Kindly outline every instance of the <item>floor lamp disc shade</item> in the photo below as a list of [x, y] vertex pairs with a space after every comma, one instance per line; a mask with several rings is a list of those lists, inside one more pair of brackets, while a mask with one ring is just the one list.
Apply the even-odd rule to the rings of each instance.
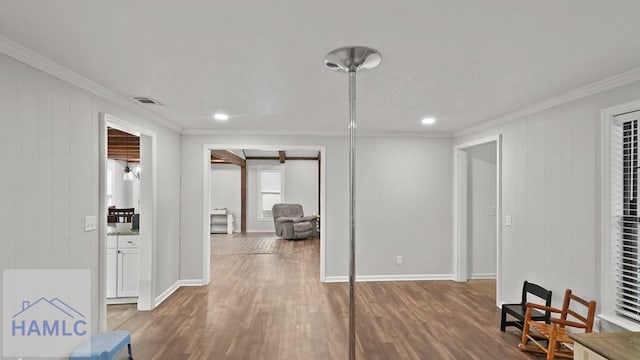
[[365, 47], [344, 47], [331, 51], [325, 58], [324, 64], [328, 69], [348, 73], [349, 83], [349, 222], [350, 226], [349, 239], [350, 250], [349, 259], [350, 259], [349, 270], [349, 360], [355, 360], [355, 345], [356, 341], [355, 324], [356, 319], [355, 296], [356, 271], [355, 264], [355, 232], [356, 228], [355, 219], [356, 201], [355, 197], [356, 157], [356, 76], [358, 72], [368, 70], [374, 68], [380, 64], [381, 60], [381, 56], [379, 52], [371, 48]]
[[355, 46], [353, 47], [344, 47], [336, 49], [327, 54], [324, 63], [326, 67], [332, 70], [348, 72], [358, 72], [374, 68], [380, 64], [382, 58], [379, 52], [374, 49], [366, 47]]

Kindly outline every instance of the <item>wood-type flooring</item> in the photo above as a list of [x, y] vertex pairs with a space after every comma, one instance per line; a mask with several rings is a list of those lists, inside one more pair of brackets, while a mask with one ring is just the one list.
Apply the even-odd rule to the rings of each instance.
[[[211, 282], [207, 287], [182, 287], [151, 312], [137, 312], [134, 305], [110, 305], [108, 311], [108, 326], [110, 330], [123, 329], [132, 332], [134, 355], [137, 360], [157, 359], [348, 359], [347, 305], [348, 293], [347, 283], [319, 283], [319, 240], [290, 241], [278, 239], [272, 234], [254, 234], [212, 235]], [[357, 359], [400, 359], [533, 359], [537, 357], [518, 350], [519, 334], [514, 331], [503, 333], [499, 330], [500, 311], [495, 305], [495, 280], [462, 283], [443, 281], [359, 282], [357, 288]]]

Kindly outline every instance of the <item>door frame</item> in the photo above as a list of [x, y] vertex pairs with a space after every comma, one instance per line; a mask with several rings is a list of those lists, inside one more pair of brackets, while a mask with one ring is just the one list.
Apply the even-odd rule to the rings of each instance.
[[[140, 136], [141, 148], [141, 158], [143, 145], [146, 148], [150, 147], [150, 154], [144, 158], [150, 158], [150, 164], [142, 166], [148, 167], [141, 178], [141, 211], [148, 215], [140, 218], [140, 229], [146, 228], [148, 235], [141, 238], [140, 251], [140, 281], [137, 307], [138, 311], [149, 311], [155, 307], [155, 271], [156, 261], [154, 241], [156, 232], [157, 202], [156, 190], [157, 178], [157, 136], [155, 132], [107, 113], [100, 113], [99, 122], [99, 209], [98, 213], [99, 245], [99, 328], [104, 332], [107, 326], [106, 315], [106, 247], [107, 191], [106, 187], [108, 134], [107, 128], [110, 127]], [[145, 145], [142, 136], [150, 137], [150, 145]], [[148, 200], [143, 202], [143, 197]]]
[[498, 134], [475, 140], [455, 145], [453, 154], [454, 158], [454, 210], [453, 219], [454, 249], [453, 253], [454, 257], [454, 280], [458, 282], [466, 282], [468, 279], [468, 256], [467, 211], [467, 149], [475, 146], [493, 142], [496, 143], [496, 253], [496, 305], [500, 308], [502, 300], [501, 268], [502, 250], [502, 235], [501, 231], [502, 221], [502, 207], [501, 203], [502, 193], [502, 180], [501, 176], [502, 172], [502, 134]]
[[202, 156], [203, 182], [203, 201], [202, 205], [203, 223], [203, 285], [209, 284], [211, 280], [210, 272], [211, 266], [210, 220], [211, 198], [211, 170], [211, 150], [239, 149], [254, 150], [271, 150], [275, 151], [282, 150], [312, 150], [320, 152], [320, 181], [319, 185], [320, 191], [320, 215], [324, 218], [320, 223], [320, 281], [325, 283], [326, 279], [325, 269], [326, 265], [326, 190], [326, 145], [275, 145], [271, 144], [267, 145], [245, 144], [204, 144]]

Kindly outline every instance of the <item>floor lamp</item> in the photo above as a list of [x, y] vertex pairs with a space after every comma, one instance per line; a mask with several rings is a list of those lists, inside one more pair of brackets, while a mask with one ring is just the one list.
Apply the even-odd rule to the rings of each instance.
[[355, 203], [356, 205], [355, 192], [356, 142], [356, 76], [358, 72], [374, 68], [381, 62], [381, 56], [379, 52], [373, 49], [366, 47], [343, 47], [332, 51], [326, 55], [324, 64], [329, 69], [348, 73], [349, 79], [349, 211], [350, 233], [349, 237], [350, 243], [349, 288], [349, 360], [355, 360], [355, 345], [356, 341], [355, 326], [356, 315], [355, 310], [355, 271]]

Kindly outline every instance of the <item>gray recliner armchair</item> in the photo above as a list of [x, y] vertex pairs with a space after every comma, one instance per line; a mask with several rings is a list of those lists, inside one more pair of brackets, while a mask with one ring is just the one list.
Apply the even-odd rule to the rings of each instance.
[[272, 211], [275, 227], [276, 236], [277, 235], [285, 239], [304, 239], [316, 236], [316, 229], [318, 216], [314, 215], [308, 216], [304, 216], [303, 209], [300, 204], [276, 204], [272, 207]]

